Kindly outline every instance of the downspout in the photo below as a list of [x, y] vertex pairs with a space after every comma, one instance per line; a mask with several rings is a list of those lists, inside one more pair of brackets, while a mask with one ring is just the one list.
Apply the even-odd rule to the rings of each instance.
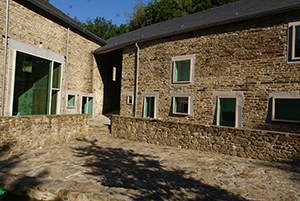
[[135, 45], [137, 47], [137, 51], [136, 64], [136, 73], [135, 88], [135, 102], [134, 100], [135, 106], [135, 118], [137, 115], [137, 101], [138, 85], [138, 75], [139, 59], [139, 47], [136, 42]]
[[6, 68], [7, 56], [8, 40], [8, 23], [9, 17], [8, 19], [9, 13], [9, 0], [7, 0], [7, 5], [6, 16], [6, 20], [5, 37], [5, 46], [4, 61], [4, 65], [3, 82], [3, 88], [2, 99], [1, 112], [1, 116], [4, 116], [4, 102], [5, 90], [6, 74]]
[[67, 40], [66, 56], [66, 62], [65, 60], [66, 65], [65, 70], [65, 91], [64, 89], [65, 94], [64, 101], [64, 105], [63, 114], [65, 114], [66, 108], [67, 104], [66, 106], [67, 99], [66, 101], [67, 97], [67, 92], [66, 94], [67, 86], [67, 76], [68, 60], [68, 56], [69, 40], [69, 35], [70, 27], [68, 27]]

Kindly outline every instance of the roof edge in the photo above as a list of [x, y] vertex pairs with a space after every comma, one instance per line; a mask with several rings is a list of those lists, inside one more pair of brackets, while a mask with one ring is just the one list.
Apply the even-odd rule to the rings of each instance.
[[74, 28], [90, 37], [96, 41], [98, 41], [99, 44], [106, 45], [107, 43], [106, 41], [95, 35], [90, 32], [78, 24], [74, 21], [72, 21], [63, 16], [59, 13], [51, 9], [46, 7], [38, 2], [34, 0], [26, 0], [30, 3], [45, 11], [50, 14], [66, 23], [70, 26], [74, 27]]
[[[222, 25], [236, 22], [241, 21], [247, 19], [252, 19], [258, 17], [263, 17], [263, 16], [275, 14], [288, 11], [291, 10], [295, 10], [300, 8], [300, 4], [297, 6], [292, 6], [284, 7], [277, 9], [256, 13], [253, 14], [240, 17], [237, 18], [224, 20], [213, 23], [208, 24], [201, 26], [197, 26], [185, 29], [183, 29], [179, 31], [170, 32], [166, 34], [162, 35], [153, 36], [146, 39], [140, 39], [121, 44], [107, 49], [105, 49], [105, 46], [100, 47], [93, 51], [94, 54], [99, 54], [106, 53], [113, 50], [120, 49], [128, 45], [132, 45], [136, 43], [146, 42], [146, 41], [158, 39], [164, 37], [166, 37], [184, 33], [201, 29], [209, 27]], [[216, 8], [211, 8], [214, 9]], [[175, 19], [170, 19], [173, 20]], [[168, 21], [163, 21], [166, 22]]]

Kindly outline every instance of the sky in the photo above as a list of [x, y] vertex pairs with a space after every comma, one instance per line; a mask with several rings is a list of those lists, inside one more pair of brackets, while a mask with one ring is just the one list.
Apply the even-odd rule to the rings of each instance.
[[[103, 17], [107, 20], [112, 20], [112, 23], [118, 26], [122, 23], [124, 24], [127, 23], [127, 19], [124, 14], [124, 12], [132, 12], [133, 10], [132, 8], [138, 0], [49, 0], [50, 3], [72, 18], [77, 17], [81, 21], [85, 21], [89, 18], [94, 19], [97, 17]], [[151, 0], [142, 0], [147, 5]]]

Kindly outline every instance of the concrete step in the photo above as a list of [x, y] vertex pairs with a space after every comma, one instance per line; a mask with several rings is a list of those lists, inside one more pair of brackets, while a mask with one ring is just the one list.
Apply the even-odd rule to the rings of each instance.
[[89, 132], [94, 133], [96, 133], [108, 135], [110, 134], [110, 125], [90, 125], [89, 128]]

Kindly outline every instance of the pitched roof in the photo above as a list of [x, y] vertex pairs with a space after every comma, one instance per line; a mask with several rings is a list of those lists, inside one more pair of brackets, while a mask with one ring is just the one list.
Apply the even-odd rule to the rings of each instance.
[[151, 25], [111, 38], [107, 40], [107, 45], [101, 47], [94, 51], [95, 54], [100, 54], [124, 47], [136, 43], [156, 39], [163, 37], [191, 31], [198, 29], [229, 23], [252, 18], [276, 13], [300, 8], [300, 0], [242, 0], [237, 2], [199, 12], [182, 17], [166, 21]]
[[28, 0], [26, 1], [34, 5], [53, 16], [59, 19], [70, 26], [71, 27], [75, 28], [78, 31], [86, 35], [90, 38], [95, 42], [101, 45], [103, 45], [107, 44], [107, 42], [99, 37], [93, 34], [86, 29], [81, 26], [68, 16], [58, 9], [45, 0]]

